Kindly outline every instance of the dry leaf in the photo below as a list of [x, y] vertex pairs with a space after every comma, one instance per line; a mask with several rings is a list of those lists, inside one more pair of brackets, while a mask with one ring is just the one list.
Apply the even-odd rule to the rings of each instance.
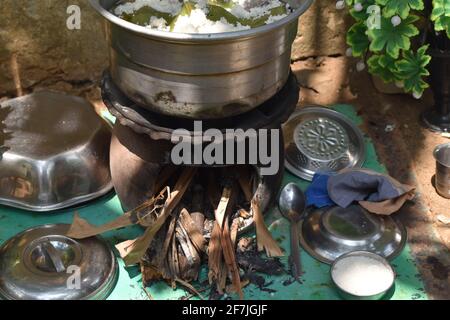
[[193, 219], [191, 217], [188, 211], [185, 208], [181, 210], [180, 217], [180, 222], [183, 226], [186, 231], [190, 239], [198, 252], [203, 252], [206, 241], [202, 233], [202, 230], [199, 230]]
[[153, 225], [147, 228], [144, 235], [135, 240], [127, 249], [128, 254], [124, 257], [124, 261], [127, 266], [139, 263], [141, 258], [149, 247], [154, 237], [161, 227], [162, 227], [174, 208], [177, 206], [187, 189], [196, 171], [196, 168], [190, 167], [184, 170], [181, 175], [174, 188], [174, 190], [168, 197], [160, 214]]
[[258, 251], [262, 251], [265, 250], [267, 257], [276, 257], [283, 256], [283, 253], [281, 249], [278, 244], [273, 238], [264, 221], [264, 219], [260, 209], [259, 205], [254, 198], [251, 202], [251, 209], [253, 214], [256, 230], [257, 243]]

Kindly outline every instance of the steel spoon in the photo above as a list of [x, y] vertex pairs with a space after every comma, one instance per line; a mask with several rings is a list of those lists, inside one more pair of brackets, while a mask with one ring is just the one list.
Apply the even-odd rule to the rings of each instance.
[[300, 253], [298, 229], [298, 223], [301, 219], [306, 207], [306, 197], [300, 188], [295, 183], [289, 183], [284, 188], [281, 193], [279, 200], [279, 208], [282, 215], [290, 221], [290, 239], [291, 255], [289, 257], [294, 278], [298, 281], [301, 274], [302, 273], [300, 259]]

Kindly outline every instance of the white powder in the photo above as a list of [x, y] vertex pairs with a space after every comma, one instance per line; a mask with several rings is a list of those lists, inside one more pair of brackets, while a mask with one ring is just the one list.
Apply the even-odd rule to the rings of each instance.
[[282, 19], [283, 18], [287, 15], [278, 15], [276, 16], [270, 16], [266, 22], [266, 24], [270, 24]]
[[369, 296], [377, 294], [387, 290], [392, 283], [394, 275], [391, 272], [382, 262], [370, 257], [362, 256], [350, 256], [337, 262], [332, 273], [332, 277], [336, 284], [344, 290], [354, 295], [361, 296]]
[[[235, 4], [229, 11], [234, 15], [239, 18], [257, 18], [269, 14], [271, 9], [284, 5], [284, 3], [278, 0], [263, 0], [265, 1], [257, 0], [234, 0]], [[285, 6], [289, 9], [288, 5]], [[287, 15], [283, 15], [284, 18]]]
[[114, 13], [118, 16], [125, 14], [130, 14], [146, 6], [150, 7], [158, 11], [175, 15], [180, 11], [182, 7], [182, 3], [178, 0], [135, 0], [132, 2], [127, 2], [120, 5], [115, 8]]
[[[173, 32], [188, 33], [219, 33], [237, 31], [250, 29], [252, 27], [237, 23], [236, 25], [230, 24], [224, 17], [218, 21], [212, 21], [207, 18], [208, 9], [207, 8], [207, 0], [190, 0], [196, 3], [196, 7], [189, 16], [178, 16], [173, 27]], [[270, 14], [271, 9], [284, 5], [284, 3], [278, 0], [233, 0], [234, 4], [232, 8], [227, 10], [239, 19], [253, 19]], [[125, 14], [131, 14], [146, 6], [150, 7], [160, 12], [169, 13], [173, 16], [177, 16], [182, 8], [183, 2], [178, 0], [134, 0], [136, 1], [123, 3], [114, 9], [114, 13], [119, 17]], [[146, 27], [162, 31], [170, 31], [170, 27], [164, 19], [155, 17], [151, 17]], [[270, 16], [266, 22], [266, 24], [272, 23], [287, 16], [286, 14], [275, 16]], [[290, 8], [286, 5], [289, 13]]]
[[170, 27], [167, 24], [166, 20], [162, 18], [152, 17], [151, 16], [149, 24], [147, 27], [149, 28], [161, 30], [169, 30]]
[[187, 33], [219, 33], [233, 31], [245, 30], [251, 28], [248, 26], [243, 26], [239, 23], [235, 26], [229, 23], [223, 18], [218, 21], [212, 21], [207, 19], [206, 15], [204, 10], [198, 9], [193, 9], [190, 16], [179, 16], [176, 22], [172, 31], [174, 32]]

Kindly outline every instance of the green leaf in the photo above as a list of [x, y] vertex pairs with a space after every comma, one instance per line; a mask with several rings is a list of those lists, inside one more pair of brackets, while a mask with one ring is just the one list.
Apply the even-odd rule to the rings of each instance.
[[358, 21], [363, 21], [361, 20], [367, 21], [371, 13], [369, 9], [369, 7], [375, 4], [375, 0], [354, 0], [352, 5], [350, 6], [354, 7], [354, 4], [358, 3], [362, 4], [363, 10], [357, 12], [354, 8], [350, 9], [350, 13], [353, 18]]
[[282, 15], [287, 13], [287, 10], [285, 5], [280, 5], [282, 6], [275, 7], [271, 9], [269, 14], [257, 18], [239, 19], [239, 22], [243, 25], [249, 26], [252, 28], [254, 28], [265, 25], [270, 16], [277, 16]]
[[207, 18], [212, 21], [218, 21], [222, 19], [223, 17], [229, 23], [235, 25], [239, 22], [239, 19], [235, 16], [222, 7], [220, 6], [212, 5], [208, 5], [207, 7], [208, 9]]
[[419, 34], [419, 30], [413, 24], [418, 20], [417, 16], [412, 15], [401, 21], [399, 26], [393, 26], [389, 18], [381, 17], [381, 28], [377, 29], [372, 29], [368, 31], [369, 37], [371, 39], [370, 50], [374, 52], [381, 52], [385, 49], [387, 54], [391, 55], [394, 59], [399, 57], [400, 50], [409, 50], [411, 46], [411, 37]]
[[412, 50], [404, 51], [403, 55], [403, 59], [396, 62], [397, 76], [404, 81], [404, 85], [405, 91], [414, 93], [418, 94], [422, 94], [425, 89], [430, 86], [424, 81], [424, 77], [429, 76], [429, 73], [426, 67], [427, 67], [431, 60], [431, 56], [427, 55], [426, 52], [428, 48], [428, 44], [418, 49], [416, 54]]
[[206, 2], [210, 5], [221, 6], [219, 7], [226, 8], [231, 8], [236, 4], [231, 0], [209, 0]]
[[402, 19], [406, 19], [410, 13], [411, 10], [424, 10], [424, 5], [423, 0], [376, 0], [377, 4], [384, 6], [383, 13], [385, 17], [390, 18], [395, 15], [399, 15]]
[[353, 56], [358, 57], [363, 56], [369, 47], [369, 39], [366, 33], [367, 31], [367, 27], [363, 21], [360, 21], [352, 26], [349, 30], [347, 34], [347, 43], [352, 49]]
[[435, 30], [438, 31], [446, 31], [448, 37], [450, 38], [450, 1], [448, 0], [434, 0], [433, 3], [433, 9], [431, 15], [431, 20], [434, 21], [435, 25]]
[[401, 80], [396, 73], [398, 72], [396, 64], [396, 59], [395, 59], [388, 55], [374, 55], [368, 59], [367, 63], [369, 68], [370, 73], [378, 76], [386, 83], [395, 82], [393, 81]]
[[127, 21], [141, 26], [145, 26], [149, 25], [151, 17], [163, 18], [169, 25], [173, 21], [174, 17], [171, 14], [158, 11], [148, 6], [145, 6], [134, 12], [130, 14], [125, 13], [120, 17]]

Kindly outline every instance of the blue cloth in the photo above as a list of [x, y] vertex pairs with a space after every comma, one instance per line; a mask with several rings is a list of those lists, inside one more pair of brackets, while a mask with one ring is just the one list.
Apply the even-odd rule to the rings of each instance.
[[328, 194], [328, 188], [327, 188], [329, 177], [330, 179], [331, 174], [321, 173], [316, 173], [313, 177], [312, 183], [310, 185], [307, 189], [305, 193], [307, 198], [307, 206], [314, 206], [319, 208], [327, 206], [336, 205], [331, 199]]

